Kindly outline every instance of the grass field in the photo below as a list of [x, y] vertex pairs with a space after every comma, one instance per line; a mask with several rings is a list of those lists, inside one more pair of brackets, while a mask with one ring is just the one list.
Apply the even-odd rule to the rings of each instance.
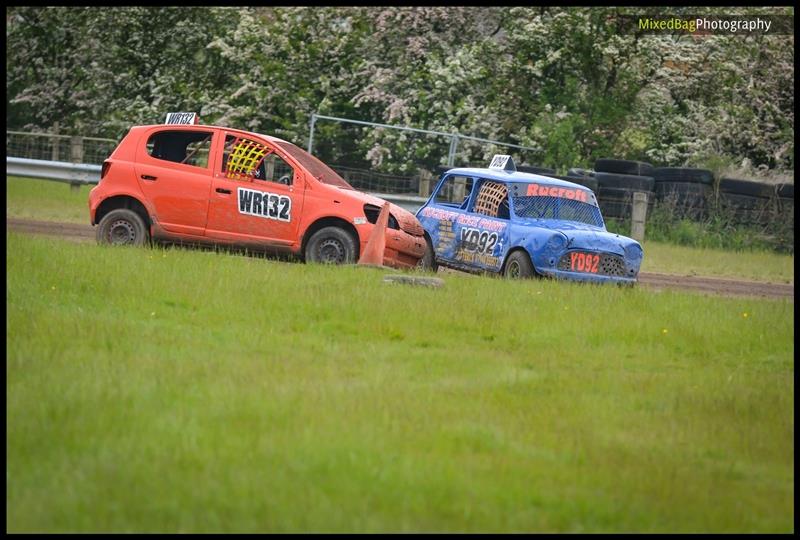
[[[642, 270], [646, 272], [658, 272], [685, 275], [714, 276], [773, 282], [793, 283], [794, 271], [793, 256], [761, 251], [736, 252], [713, 249], [692, 248], [648, 241], [644, 246], [645, 254]], [[43, 220], [82, 223], [88, 223], [88, 185], [74, 192], [67, 185], [48, 181], [8, 177], [7, 182], [7, 216]]]
[[381, 283], [382, 270], [349, 267], [321, 267], [198, 251], [101, 247], [7, 233], [7, 531], [390, 532], [412, 531], [787, 532], [794, 531], [794, 315], [792, 302], [726, 298], [546, 281], [516, 282], [452, 274], [440, 290]]

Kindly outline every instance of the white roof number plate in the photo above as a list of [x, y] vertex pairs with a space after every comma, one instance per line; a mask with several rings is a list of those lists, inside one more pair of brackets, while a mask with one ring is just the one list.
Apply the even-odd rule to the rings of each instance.
[[500, 155], [498, 154], [493, 156], [492, 160], [489, 166], [490, 169], [496, 169], [510, 171], [516, 171], [516, 168], [510, 155]]
[[192, 125], [197, 123], [197, 113], [191, 112], [176, 112], [172, 113], [168, 113], [164, 124]]

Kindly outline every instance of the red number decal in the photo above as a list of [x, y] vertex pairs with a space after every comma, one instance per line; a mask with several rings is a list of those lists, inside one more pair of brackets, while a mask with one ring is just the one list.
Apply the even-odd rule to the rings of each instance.
[[570, 267], [573, 272], [576, 268], [576, 263], [577, 253], [573, 252], [571, 253], [570, 254]]
[[599, 257], [600, 259], [599, 255], [595, 254], [593, 257], [593, 264], [591, 270], [592, 273], [597, 273], [598, 271]]
[[578, 256], [578, 262], [577, 269], [582, 272], [585, 268], [585, 258], [586, 258], [584, 253], [579, 253]]

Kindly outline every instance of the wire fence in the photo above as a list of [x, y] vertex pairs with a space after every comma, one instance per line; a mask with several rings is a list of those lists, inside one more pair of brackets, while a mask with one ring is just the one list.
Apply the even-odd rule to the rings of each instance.
[[415, 195], [419, 194], [420, 176], [401, 176], [375, 172], [368, 170], [352, 168], [338, 165], [333, 165], [330, 167], [355, 188], [363, 191], [374, 192], [400, 194], [411, 194]]
[[7, 131], [6, 146], [6, 156], [43, 160], [95, 164], [102, 164], [109, 156], [116, 146], [118, 141], [111, 139], [44, 133], [35, 133], [12, 131]]

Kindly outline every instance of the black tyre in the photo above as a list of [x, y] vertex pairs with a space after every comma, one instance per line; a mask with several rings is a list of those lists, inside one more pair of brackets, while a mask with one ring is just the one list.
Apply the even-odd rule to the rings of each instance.
[[596, 172], [614, 173], [618, 174], [644, 176], [648, 176], [652, 177], [654, 168], [651, 164], [644, 162], [624, 160], [608, 159], [604, 158], [596, 160], [594, 168]]
[[677, 218], [704, 219], [707, 215], [709, 204], [713, 197], [713, 190], [710, 185], [688, 182], [668, 182], [656, 182], [656, 197], [662, 207], [669, 209], [671, 214]]
[[687, 168], [682, 168], [666, 167], [664, 168], [658, 168], [654, 169], [653, 176], [656, 182], [667, 182], [694, 183], [712, 185], [714, 180], [713, 172], [705, 169]]
[[593, 177], [595, 173], [594, 170], [579, 168], [570, 168], [567, 172], [567, 177], [586, 177], [588, 176]]
[[753, 181], [727, 178], [721, 178], [719, 186], [720, 192], [754, 197], [771, 198], [775, 193], [775, 186], [773, 185]]
[[515, 167], [518, 172], [524, 172], [533, 174], [550, 175], [557, 173], [554, 169], [544, 167], [519, 165]]
[[632, 213], [632, 202], [627, 202], [617, 201], [599, 200], [598, 204], [604, 219], [610, 218], [621, 219], [629, 218]]
[[438, 269], [438, 264], [435, 259], [435, 253], [431, 241], [426, 236], [426, 248], [425, 252], [423, 256], [420, 260], [418, 266], [422, 270], [436, 272]]
[[793, 184], [779, 184], [777, 189], [777, 193], [779, 197], [793, 199], [794, 197], [794, 193]]
[[566, 181], [586, 187], [596, 192], [598, 187], [597, 180], [591, 177], [581, 177], [565, 176], [550, 174], [544, 175], [545, 176]]
[[130, 209], [120, 208], [111, 211], [103, 217], [98, 225], [96, 232], [96, 241], [101, 244], [118, 245], [128, 245], [141, 246], [149, 242], [149, 231], [144, 221], [140, 215]]
[[328, 264], [347, 264], [355, 262], [357, 253], [355, 240], [348, 232], [339, 227], [333, 226], [329, 226], [321, 229], [313, 234], [307, 243], [304, 254], [306, 262]]
[[598, 182], [595, 178], [587, 176], [578, 178], [574, 177], [569, 177], [563, 178], [568, 181], [576, 184], [581, 185], [590, 189], [594, 192], [597, 193], [599, 186]]
[[596, 172], [595, 177], [600, 188], [609, 188], [624, 189], [636, 191], [653, 191], [655, 184], [653, 177], [649, 176], [642, 176], [600, 172]]
[[[627, 218], [631, 216], [632, 212], [633, 197], [634, 191], [620, 188], [606, 188], [600, 187], [597, 195], [598, 199], [598, 204], [604, 217], [623, 218]], [[646, 192], [648, 197], [647, 208], [648, 215], [651, 212], [655, 201], [655, 193], [651, 192]]]
[[658, 200], [671, 202], [680, 207], [702, 207], [706, 205], [707, 201], [712, 195], [713, 192], [711, 186], [699, 183], [683, 182], [656, 182], [655, 191]]
[[738, 223], [754, 225], [759, 224], [766, 224], [773, 220], [775, 215], [775, 210], [770, 199], [730, 193], [721, 193], [718, 202], [719, 206], [725, 214], [733, 218]]
[[505, 264], [504, 273], [505, 277], [513, 279], [521, 279], [530, 278], [535, 275], [535, 270], [528, 254], [523, 250], [519, 250], [512, 253], [508, 258]]

